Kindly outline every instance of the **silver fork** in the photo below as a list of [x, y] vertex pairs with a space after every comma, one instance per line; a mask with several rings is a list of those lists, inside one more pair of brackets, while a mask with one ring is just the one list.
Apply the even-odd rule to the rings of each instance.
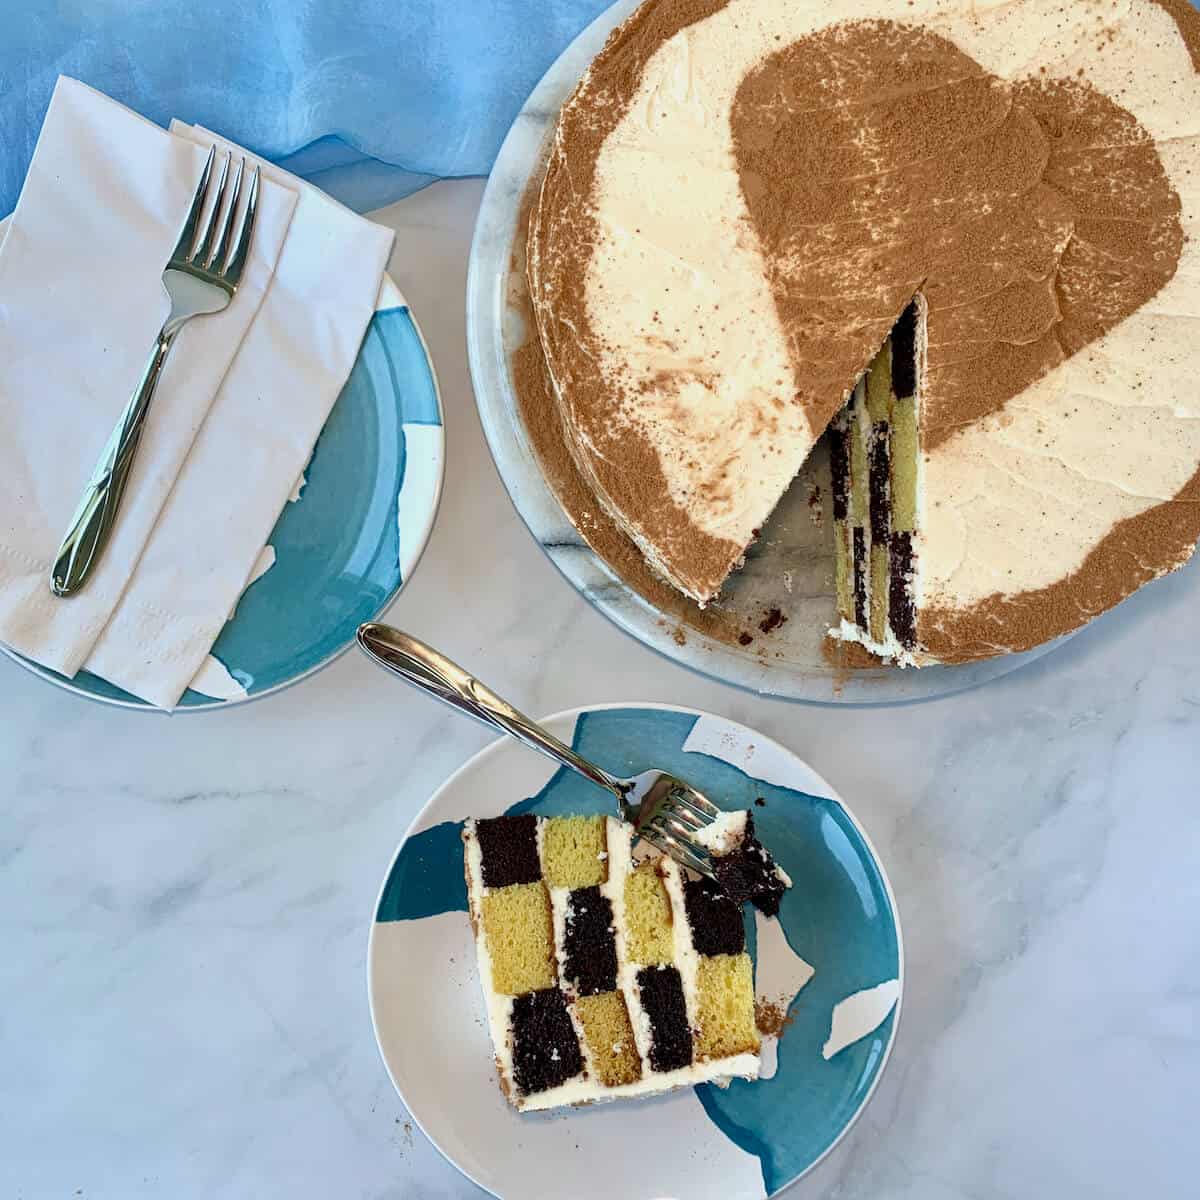
[[537, 725], [452, 661], [409, 635], [382, 623], [366, 623], [359, 627], [357, 637], [360, 647], [375, 661], [410, 684], [500, 732], [510, 735], [613, 794], [622, 818], [633, 825], [638, 835], [683, 865], [710, 878], [715, 878], [707, 848], [695, 840], [697, 834], [721, 815], [721, 810], [693, 787], [669, 773], [651, 769], [628, 779], [616, 777], [584, 758]]
[[[243, 156], [229, 189], [231, 153], [225, 153], [217, 183], [210, 187], [216, 149], [211, 148], [176, 245], [163, 272], [162, 282], [170, 302], [169, 314], [159, 332], [140, 381], [104, 447], [51, 569], [51, 591], [60, 598], [71, 595], [85, 584], [104, 551], [113, 528], [148, 411], [169, 352], [180, 329], [190, 318], [218, 313], [231, 303], [240, 281], [253, 234], [260, 184], [260, 170], [256, 167], [251, 178], [244, 216], [231, 250], [230, 239], [238, 207], [246, 164]], [[208, 213], [196, 239], [202, 213]]]

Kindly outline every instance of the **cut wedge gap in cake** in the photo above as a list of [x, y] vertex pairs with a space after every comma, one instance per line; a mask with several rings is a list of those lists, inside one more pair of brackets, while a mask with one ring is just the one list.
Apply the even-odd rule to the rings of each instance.
[[908, 305], [829, 430], [831, 485], [833, 501], [836, 599], [838, 620], [830, 635], [839, 641], [859, 643], [878, 657], [902, 665], [920, 665], [924, 660], [917, 638], [920, 483], [920, 402], [926, 338], [925, 301], [919, 293]]

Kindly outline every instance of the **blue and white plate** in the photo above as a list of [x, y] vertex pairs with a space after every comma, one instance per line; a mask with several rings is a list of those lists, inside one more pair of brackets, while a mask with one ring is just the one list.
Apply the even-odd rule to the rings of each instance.
[[497, 1084], [469, 923], [460, 834], [463, 819], [471, 815], [607, 811], [603, 792], [508, 739], [492, 744], [455, 773], [419, 813], [391, 864], [378, 900], [369, 942], [368, 982], [374, 1030], [390, 1077], [415, 1120], [441, 1152], [475, 1183], [505, 1200], [641, 1200], [685, 1196], [692, 1200], [764, 1200], [803, 1175], [834, 1147], [864, 1108], [888, 1060], [898, 1022], [903, 970], [901, 935], [891, 887], [865, 833], [830, 786], [790, 751], [741, 725], [713, 716], [663, 705], [606, 706], [560, 714], [544, 723], [558, 736], [622, 777], [657, 765], [687, 778], [725, 808], [753, 808], [757, 829], [794, 882], [775, 921], [756, 916], [748, 931], [759, 997], [787, 1004], [791, 1020], [781, 1039], [764, 1042], [763, 1078], [753, 1083], [736, 1080], [725, 1090], [708, 1084], [655, 1098], [539, 1114], [519, 1114], [507, 1105]]
[[[218, 638], [195, 689], [186, 690], [180, 709], [214, 708], [262, 696], [294, 683], [324, 666], [350, 645], [359, 624], [380, 615], [415, 569], [432, 529], [443, 480], [444, 442], [442, 410], [435, 373], [423, 338], [405, 299], [387, 277], [350, 376], [318, 440], [297, 496], [285, 508], [270, 537], [275, 563], [243, 593], [235, 613]], [[87, 671], [68, 679], [0, 646], [20, 665], [71, 691], [112, 704], [152, 710], [151, 706]]]

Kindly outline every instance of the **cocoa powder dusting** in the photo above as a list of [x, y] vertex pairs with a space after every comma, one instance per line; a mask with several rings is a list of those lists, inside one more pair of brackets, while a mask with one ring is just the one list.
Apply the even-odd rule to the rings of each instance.
[[561, 416], [546, 368], [527, 289], [523, 286], [523, 261], [527, 227], [539, 196], [540, 174], [536, 171], [521, 205], [513, 257], [510, 302], [518, 308], [527, 337], [511, 356], [512, 379], [524, 427], [548, 484], [574, 528], [613, 573], [654, 608], [680, 622], [673, 635], [678, 645], [685, 626], [725, 644], [737, 642], [741, 625], [712, 604], [703, 609], [653, 574], [636, 546], [599, 505], [590, 487], [585, 483], [566, 444]]
[[916, 292], [927, 300], [928, 347], [922, 399], [921, 444], [932, 451], [961, 427], [993, 413], [1042, 375], [1096, 339], [1151, 298], [1175, 273], [1182, 245], [1179, 206], [1151, 139], [1131, 115], [1083, 80], [1002, 82], [944, 37], [884, 20], [840, 23], [782, 48], [749, 73], [738, 89], [731, 118], [742, 191], [768, 263], [775, 303], [803, 384], [801, 400], [815, 428], [824, 428]]
[[[922, 293], [929, 313], [920, 438], [926, 454], [951, 440], [957, 430], [995, 412], [1049, 370], [1099, 338], [1157, 293], [1176, 271], [1182, 244], [1180, 208], [1153, 143], [1132, 115], [1081, 78], [1002, 81], [945, 39], [923, 28], [886, 21], [843, 22], [778, 49], [743, 79], [730, 117], [739, 179], [805, 393], [798, 397], [815, 427], [824, 427], [914, 294]], [[540, 251], [534, 282], [542, 339], [560, 387], [551, 389], [540, 347], [522, 346], [514, 362], [523, 409], [552, 484], [583, 536], [622, 577], [664, 612], [680, 613], [680, 596], [650, 573], [637, 549], [601, 511], [595, 493], [621, 497], [620, 511], [701, 591], [734, 566], [743, 548], [703, 535], [666, 496], [663, 476], [652, 449], [638, 437], [610, 431], [611, 399], [589, 369], [594, 351], [581, 280], [597, 235], [591, 197], [600, 146], [628, 109], [649, 56], [677, 32], [722, 10], [726, 0], [661, 0], [642, 8], [616, 30], [564, 110], [529, 238]], [[1117, 526], [1072, 576], [1045, 590], [985, 601], [970, 611], [933, 607], [921, 615], [920, 636], [928, 650], [951, 661], [1022, 649], [1067, 631], [1185, 558], [1200, 531], [1195, 479], [1176, 499]], [[1172, 17], [1200, 70], [1200, 18], [1186, 0], [1156, 0]], [[577, 444], [563, 438], [559, 403], [602, 450], [579, 472]], [[727, 622], [684, 601], [689, 625], [715, 620], [725, 641], [738, 636]], [[838, 670], [879, 664], [857, 646], [837, 650]]]
[[551, 401], [566, 408], [571, 423], [584, 431], [594, 448], [584, 455], [575, 438], [565, 443], [593, 497], [607, 496], [625, 520], [647, 538], [672, 565], [680, 582], [697, 595], [712, 596], [740, 559], [745, 547], [702, 532], [669, 496], [656, 450], [641, 435], [611, 420], [615, 399], [593, 365], [601, 348], [592, 328], [582, 281], [598, 233], [592, 198], [598, 155], [603, 142], [623, 117], [638, 87], [644, 64], [659, 46], [681, 30], [724, 8], [728, 0], [678, 0], [645, 5], [614, 30], [574, 94], [563, 106], [541, 186], [541, 196], [528, 221], [529, 283], [544, 353], [559, 388], [550, 390]]
[[1021, 652], [1075, 629], [1121, 601], [1145, 583], [1183, 564], [1193, 551], [1200, 532], [1200, 468], [1176, 498], [1118, 523], [1087, 557], [1079, 569], [1046, 589], [1010, 596], [994, 595], [965, 610], [927, 605], [918, 615], [918, 632], [921, 643], [944, 662], [959, 663], [990, 657], [1002, 652]]
[[[1012, 596], [994, 595], [967, 610], [930, 604], [918, 615], [918, 635], [924, 646], [945, 662], [969, 662], [1004, 652], [1022, 652], [1075, 629], [1120, 602], [1145, 583], [1187, 562], [1200, 538], [1200, 468], [1173, 499], [1117, 524], [1091, 551], [1079, 569], [1047, 588]], [[1129, 186], [1115, 175], [1097, 177], [1082, 170], [1074, 182], [1079, 191], [1091, 186], [1092, 229], [1108, 227], [1119, 261], [1136, 256], [1143, 231], [1134, 223], [1109, 221], [1117, 207], [1121, 189]], [[1196, 71], [1200, 73], [1200, 13], [1186, 0], [1155, 0], [1174, 20]], [[1086, 123], [1077, 109], [1070, 109], [1076, 120], [1054, 126], [1058, 137], [1075, 137], [1074, 155], [1061, 156], [1061, 180], [1069, 186], [1071, 165], [1080, 168], [1085, 161]], [[1130, 154], [1129, 162], [1146, 168], [1145, 145], [1113, 148]], [[1156, 151], [1150, 174], [1162, 173]], [[1109, 164], [1113, 169], [1123, 164], [1116, 158]]]
[[833, 669], [836, 678], [844, 682], [852, 672], [870, 669], [878, 669], [886, 665], [884, 661], [859, 643], [842, 641], [826, 635], [821, 644], [821, 653], [825, 663]]
[[1189, 52], [1194, 69], [1200, 74], [1200, 12], [1187, 0], [1153, 0], [1172, 17]]
[[785, 1029], [792, 1023], [793, 1019], [788, 1012], [788, 1005], [782, 1001], [772, 1002], [759, 999], [755, 1005], [755, 1021], [758, 1032], [764, 1037], [771, 1036], [781, 1038]]

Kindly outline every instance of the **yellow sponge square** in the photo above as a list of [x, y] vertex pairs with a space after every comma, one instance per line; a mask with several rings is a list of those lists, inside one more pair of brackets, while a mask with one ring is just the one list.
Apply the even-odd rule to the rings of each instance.
[[855, 616], [853, 586], [853, 568], [852, 531], [849, 526], [840, 523], [834, 530], [835, 544], [835, 587], [838, 615], [852, 622]]
[[870, 365], [866, 383], [867, 407], [873, 422], [888, 421], [891, 395], [891, 374], [892, 366], [891, 343], [889, 338]]
[[885, 639], [889, 610], [890, 589], [889, 584], [889, 552], [886, 545], [872, 544], [870, 550], [870, 599], [869, 628], [870, 636], [876, 641], [881, 642]]
[[721, 1058], [743, 1053], [754, 1053], [760, 1049], [760, 1041], [756, 1027], [752, 966], [750, 955], [744, 953], [735, 955], [700, 956], [696, 1020], [699, 1030], [696, 1041], [697, 1057], [701, 1059]]
[[641, 1063], [623, 993], [615, 991], [577, 998], [575, 1008], [584, 1030], [585, 1040], [600, 1082], [606, 1086], [616, 1086], [633, 1082], [641, 1078]]
[[914, 531], [916, 522], [916, 501], [919, 441], [917, 422], [917, 403], [914, 397], [896, 402], [893, 413], [891, 467], [892, 527], [899, 531]]
[[557, 981], [554, 951], [552, 914], [548, 891], [542, 882], [515, 885], [492, 891], [482, 897], [482, 912], [485, 941], [492, 965], [494, 990], [500, 994], [516, 995], [555, 986]]
[[657, 860], [645, 860], [626, 877], [625, 896], [627, 939], [627, 956], [631, 962], [638, 964], [669, 964], [674, 958], [671, 902], [662, 880], [656, 870]]
[[602, 815], [549, 818], [544, 824], [542, 851], [543, 877], [550, 886], [574, 889], [602, 884], [608, 877], [605, 819]]

